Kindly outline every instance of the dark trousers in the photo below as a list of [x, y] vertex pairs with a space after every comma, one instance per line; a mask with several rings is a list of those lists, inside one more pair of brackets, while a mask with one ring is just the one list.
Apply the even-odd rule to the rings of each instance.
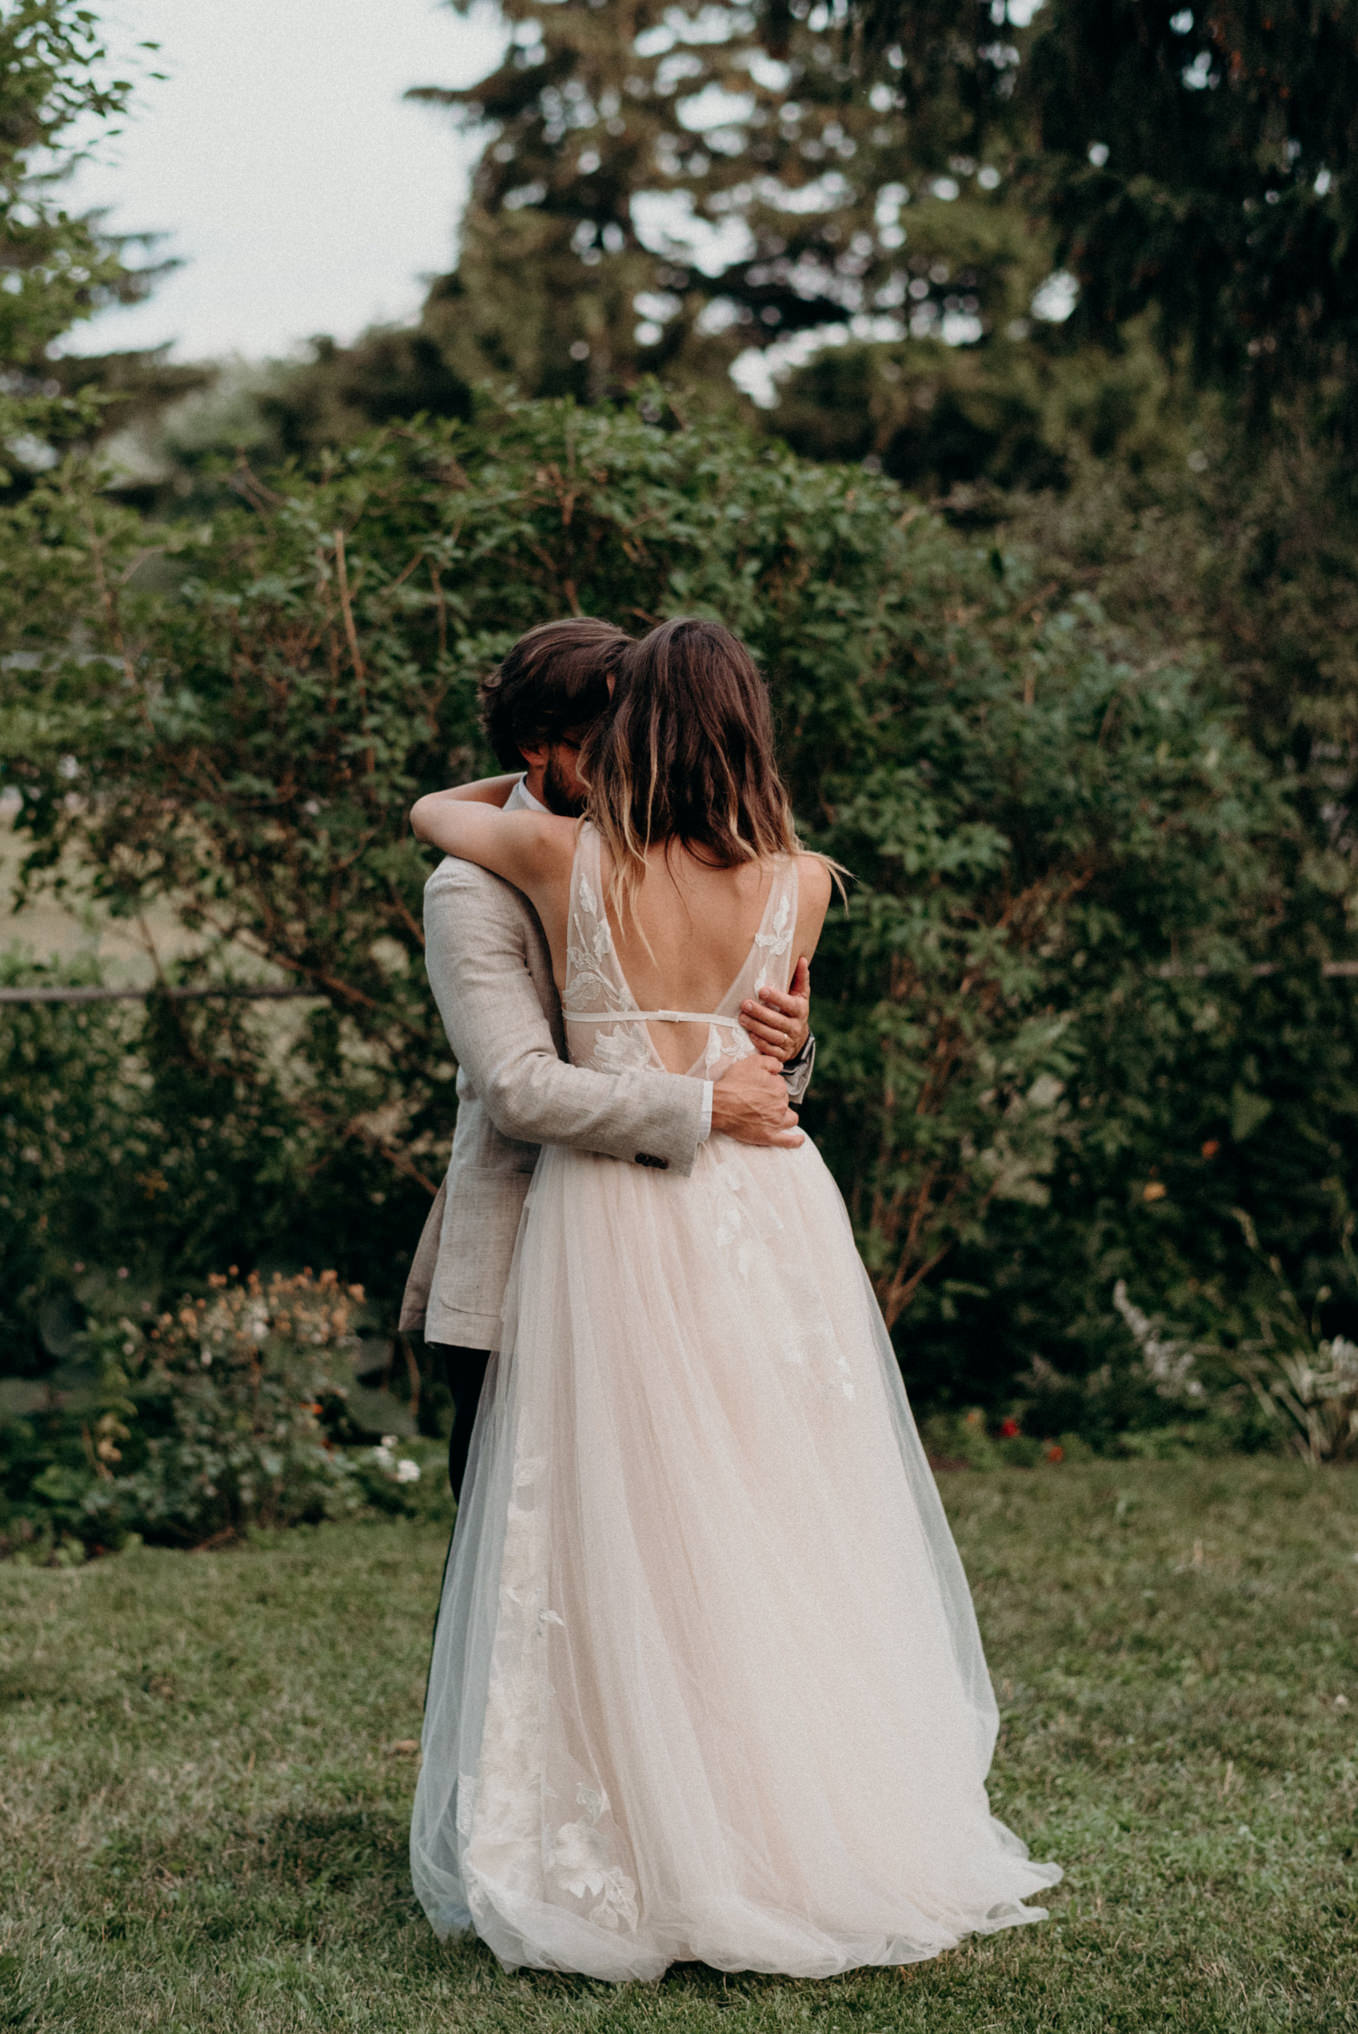
[[449, 1439], [448, 1470], [450, 1487], [455, 1500], [459, 1499], [478, 1402], [489, 1358], [488, 1351], [427, 1341], [426, 1347], [443, 1365], [444, 1375], [454, 1402], [454, 1417]]

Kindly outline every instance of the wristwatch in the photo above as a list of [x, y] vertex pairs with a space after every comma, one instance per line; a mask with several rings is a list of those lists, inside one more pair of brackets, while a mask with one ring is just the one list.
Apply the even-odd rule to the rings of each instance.
[[782, 1070], [785, 1074], [791, 1071], [800, 1070], [814, 1054], [815, 1044], [815, 1034], [809, 1030], [803, 1045], [796, 1054], [789, 1057], [783, 1064]]

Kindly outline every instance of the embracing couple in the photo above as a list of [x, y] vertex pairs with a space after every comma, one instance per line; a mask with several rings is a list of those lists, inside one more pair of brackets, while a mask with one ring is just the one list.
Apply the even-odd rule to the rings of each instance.
[[569, 620], [529, 632], [482, 690], [487, 731], [508, 774], [420, 798], [411, 824], [446, 856], [425, 891], [428, 970], [461, 1072], [452, 1165], [417, 1254], [402, 1319], [446, 1350], [457, 1408], [449, 1470], [461, 1495], [433, 1647], [411, 1845], [415, 1890], [440, 1935], [473, 1928], [503, 1962], [624, 1980], [656, 1977], [674, 1960], [807, 1976], [932, 1957], [966, 1936], [1043, 1918], [1025, 1899], [1061, 1876], [991, 1815], [984, 1789], [998, 1718], [968, 1589], [839, 1191], [791, 1109], [809, 1077], [808, 972], [832, 891], [831, 866], [801, 847], [775, 761], [768, 693], [747, 649], [716, 622], [678, 619], [635, 641], [605, 623]]

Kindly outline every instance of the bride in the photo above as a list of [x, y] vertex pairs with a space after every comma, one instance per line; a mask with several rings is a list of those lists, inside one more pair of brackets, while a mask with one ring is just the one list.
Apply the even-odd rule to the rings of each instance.
[[[674, 1960], [808, 1977], [932, 1957], [966, 1936], [1045, 1918], [1024, 1900], [1061, 1877], [990, 1813], [985, 1788], [998, 1720], [969, 1592], [840, 1195], [812, 1141], [760, 1149], [713, 1135], [687, 1178], [557, 1146], [542, 1150], [518, 1236], [500, 1351], [485, 1380], [435, 1633], [411, 1840], [413, 1883], [438, 1934], [474, 1928], [503, 1962], [620, 1980], [656, 1978]], [[586, 819], [501, 809], [515, 778], [490, 779], [421, 798], [411, 816], [418, 836], [500, 874], [530, 897], [550, 945], [573, 1060], [605, 1069], [642, 1065], [714, 1078], [752, 1047], [735, 1014], [765, 981], [784, 988], [797, 954], [812, 954], [831, 895], [828, 865], [800, 849], [773, 757], [768, 697], [744, 646], [714, 622], [666, 622], [622, 657], [608, 714], [583, 743]]]

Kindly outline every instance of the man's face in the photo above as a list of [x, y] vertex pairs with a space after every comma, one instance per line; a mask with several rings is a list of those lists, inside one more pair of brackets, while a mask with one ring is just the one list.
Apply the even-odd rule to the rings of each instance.
[[561, 816], [578, 817], [585, 810], [586, 788], [578, 773], [578, 762], [582, 732], [553, 742], [523, 749], [527, 788], [551, 811]]

